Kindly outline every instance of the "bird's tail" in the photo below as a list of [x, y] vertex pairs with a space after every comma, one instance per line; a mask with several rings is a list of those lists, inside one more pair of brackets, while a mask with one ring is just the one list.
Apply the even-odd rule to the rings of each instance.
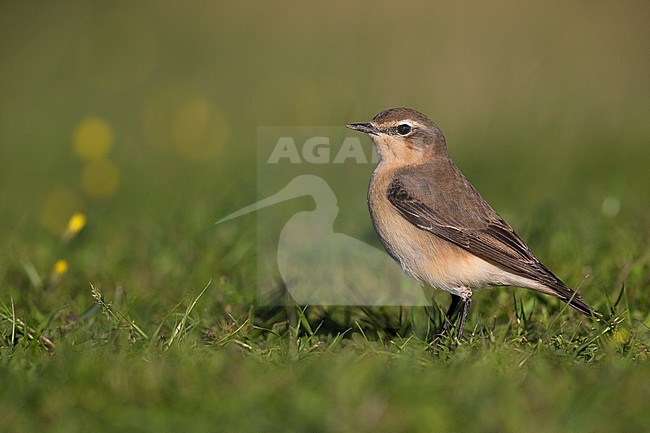
[[588, 316], [594, 317], [597, 320], [601, 319], [603, 315], [584, 301], [577, 292], [574, 291], [565, 286], [565, 290], [569, 290], [572, 294], [568, 297], [559, 295], [560, 299], [567, 303], [571, 307], [580, 312]]
[[544, 268], [548, 273], [551, 278], [545, 279], [544, 284], [552, 290], [555, 295], [574, 309], [586, 315], [594, 318], [597, 320], [601, 319], [603, 315], [584, 301], [580, 295], [575, 291], [571, 289], [545, 267]]

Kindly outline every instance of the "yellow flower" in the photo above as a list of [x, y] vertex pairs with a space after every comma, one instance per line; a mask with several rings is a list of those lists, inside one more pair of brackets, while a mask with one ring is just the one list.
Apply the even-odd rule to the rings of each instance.
[[62, 259], [57, 261], [54, 265], [47, 284], [47, 287], [53, 287], [60, 283], [63, 278], [67, 273], [69, 268], [67, 261]]
[[68, 272], [69, 266], [66, 260], [58, 260], [55, 264], [54, 266], [52, 275], [55, 276], [62, 276]]
[[86, 222], [86, 215], [80, 212], [75, 212], [70, 219], [62, 235], [62, 241], [66, 242], [75, 237], [85, 226]]

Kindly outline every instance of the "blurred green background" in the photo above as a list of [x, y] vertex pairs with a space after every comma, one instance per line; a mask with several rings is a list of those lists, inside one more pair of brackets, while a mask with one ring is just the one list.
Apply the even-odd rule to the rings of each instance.
[[[208, 414], [214, 407], [199, 397], [236, 399], [217, 413], [231, 425], [254, 431], [279, 425], [284, 407], [259, 384], [269, 379], [273, 390], [283, 393], [290, 382], [289, 406], [296, 414], [294, 431], [426, 430], [417, 420], [465, 431], [479, 426], [464, 418], [465, 408], [486, 402], [492, 388], [505, 389], [498, 399], [521, 415], [484, 425], [487, 431], [524, 431], [530, 416], [552, 409], [564, 414], [558, 419], [537, 418], [539, 430], [612, 431], [616, 414], [625, 416], [633, 430], [643, 425], [641, 403], [648, 400], [647, 369], [628, 372], [627, 365], [647, 358], [650, 219], [650, 3], [641, 1], [517, 2], [286, 2], [0, 2], [0, 6], [0, 295], [7, 324], [12, 322], [11, 310], [54, 340], [61, 355], [48, 362], [30, 345], [20, 358], [5, 345], [2, 355], [17, 370], [2, 379], [13, 387], [0, 398], [2, 413], [22, 408], [4, 421], [7, 429], [74, 431], [92, 419], [110, 430], [110, 411], [122, 410], [121, 397], [135, 406], [120, 427], [133, 427], [144, 412], [151, 426], [190, 426], [207, 431], [206, 418], [194, 417], [189, 406]], [[91, 281], [151, 334], [184, 295], [213, 282], [200, 310], [197, 329], [218, 330], [224, 312], [246, 316], [255, 285], [255, 225], [252, 219], [215, 227], [216, 220], [256, 200], [256, 127], [261, 126], [339, 126], [372, 118], [379, 110], [406, 105], [428, 114], [445, 133], [452, 157], [477, 188], [529, 243], [544, 262], [601, 309], [626, 286], [631, 304], [628, 327], [601, 356], [629, 353], [606, 370], [606, 388], [598, 387], [596, 370], [570, 371], [575, 359], [558, 361], [553, 350], [509, 348], [503, 357], [489, 351], [470, 362], [474, 349], [461, 350], [450, 362], [429, 361], [419, 346], [393, 371], [382, 367], [395, 357], [389, 349], [371, 349], [355, 339], [341, 361], [329, 359], [297, 367], [295, 375], [250, 361], [231, 371], [242, 355], [194, 347], [201, 339], [167, 357], [146, 350], [137, 356], [120, 346], [84, 357], [80, 348], [106, 347], [106, 341], [87, 282]], [[366, 185], [350, 185], [350, 197], [340, 196], [338, 229], [377, 244], [364, 206], [346, 206]], [[497, 291], [495, 297], [477, 295], [478, 317], [505, 325], [513, 321], [511, 292]], [[569, 390], [575, 380], [583, 385], [558, 400], [551, 389], [534, 401], [521, 401], [514, 395], [554, 381], [557, 364], [561, 365], [560, 389]], [[580, 406], [578, 419], [568, 407], [588, 395], [604, 405], [623, 376], [627, 391], [609, 412]], [[501, 373], [522, 367], [532, 355], [539, 363], [527, 379], [514, 385]], [[72, 214], [83, 212], [87, 225], [73, 240], [60, 239]], [[348, 395], [345, 389], [323, 383], [349, 383], [357, 413], [327, 399]], [[275, 401], [259, 424], [247, 415], [269, 400]], [[271, 359], [276, 352], [270, 343], [250, 358]], [[194, 357], [205, 362], [208, 381], [199, 376]], [[213, 395], [210, 380], [222, 385], [229, 396]], [[441, 383], [446, 378], [458, 378], [469, 362], [467, 381]], [[185, 385], [180, 408], [174, 402], [177, 383]], [[437, 407], [424, 404], [438, 383]], [[12, 327], [4, 326], [2, 336], [8, 341]], [[140, 375], [151, 360], [151, 376]], [[108, 388], [108, 395], [95, 392], [94, 386]], [[535, 307], [544, 325], [549, 316]], [[312, 206], [303, 200], [290, 209]], [[491, 419], [485, 407], [479, 420]], [[474, 394], [477, 380], [485, 391]], [[81, 403], [83, 416], [73, 415]], [[554, 339], [548, 346], [565, 347]], [[68, 269], [55, 267], [63, 259]]]
[[[113, 3], [82, 1], [50, 5], [26, 2], [2, 2], [0, 24], [1, 210], [3, 233], [37, 234], [41, 229], [62, 230], [65, 211], [83, 209], [99, 221], [110, 215], [110, 224], [127, 223], [147, 214], [175, 213], [204, 201], [214, 208], [216, 217], [223, 194], [232, 192], [244, 204], [254, 197], [254, 163], [256, 125], [338, 125], [365, 120], [387, 107], [406, 105], [424, 111], [440, 125], [460, 166], [502, 209], [514, 196], [570, 197], [578, 207], [613, 194], [622, 204], [622, 210], [646, 205], [640, 194], [646, 192], [650, 135], [648, 6], [645, 2], [499, 3], [416, 2], [408, 5], [340, 2], [304, 5], [289, 3], [238, 5], [231, 3]], [[108, 130], [110, 145], [104, 156], [82, 156], [74, 147], [75, 134], [86, 125], [91, 143]], [[575, 188], [559, 191], [544, 185], [558, 177]], [[99, 117], [100, 126], [88, 124]], [[533, 184], [522, 191], [522, 182]]]
[[[256, 126], [282, 125], [338, 125], [367, 120], [383, 109], [404, 104], [428, 114], [445, 132], [453, 158], [479, 190], [535, 247], [535, 230], [561, 216], [575, 229], [586, 228], [578, 237], [588, 253], [603, 246], [580, 218], [598, 221], [628, 216], [631, 232], [649, 236], [650, 116], [648, 6], [645, 2], [532, 3], [506, 2], [495, 3], [419, 2], [409, 4], [339, 3], [316, 4], [146, 3], [79, 1], [54, 4], [2, 2], [0, 18], [0, 189], [2, 254], [8, 261], [30, 259], [38, 270], [47, 273], [55, 255], [67, 255], [71, 272], [91, 281], [103, 276], [135, 287], [135, 277], [149, 294], [155, 284], [142, 276], [144, 263], [159, 262], [158, 270], [183, 285], [198, 286], [234, 268], [254, 244], [254, 232], [242, 225], [214, 228], [213, 221], [256, 200]], [[374, 239], [364, 206], [353, 204], [361, 194], [340, 195], [338, 229], [369, 240]], [[53, 248], [72, 213], [85, 212], [88, 224], [83, 240], [62, 253]], [[191, 235], [206, 241], [188, 246], [187, 256], [163, 259]], [[179, 258], [187, 265], [171, 276], [169, 267]], [[348, 190], [364, 193], [365, 182]], [[578, 269], [574, 282], [588, 273]], [[248, 250], [237, 241], [246, 237]], [[206, 267], [195, 266], [201, 256]], [[164, 295], [168, 287], [154, 289]]]

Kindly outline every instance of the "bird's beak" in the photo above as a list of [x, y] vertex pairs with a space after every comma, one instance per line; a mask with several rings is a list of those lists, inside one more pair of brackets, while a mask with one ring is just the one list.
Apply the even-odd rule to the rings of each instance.
[[378, 135], [380, 132], [376, 127], [369, 123], [351, 123], [353, 124], [348, 124], [347, 127], [348, 128], [365, 133], [372, 135]]

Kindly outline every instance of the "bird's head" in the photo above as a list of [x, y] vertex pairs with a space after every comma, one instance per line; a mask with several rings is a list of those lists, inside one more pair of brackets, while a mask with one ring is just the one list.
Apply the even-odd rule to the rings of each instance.
[[404, 165], [416, 164], [430, 161], [439, 156], [446, 155], [446, 144], [444, 136], [438, 127], [425, 115], [415, 110], [408, 108], [393, 108], [377, 114], [369, 123], [354, 123], [347, 125], [348, 128], [369, 134], [375, 144], [381, 163]]

